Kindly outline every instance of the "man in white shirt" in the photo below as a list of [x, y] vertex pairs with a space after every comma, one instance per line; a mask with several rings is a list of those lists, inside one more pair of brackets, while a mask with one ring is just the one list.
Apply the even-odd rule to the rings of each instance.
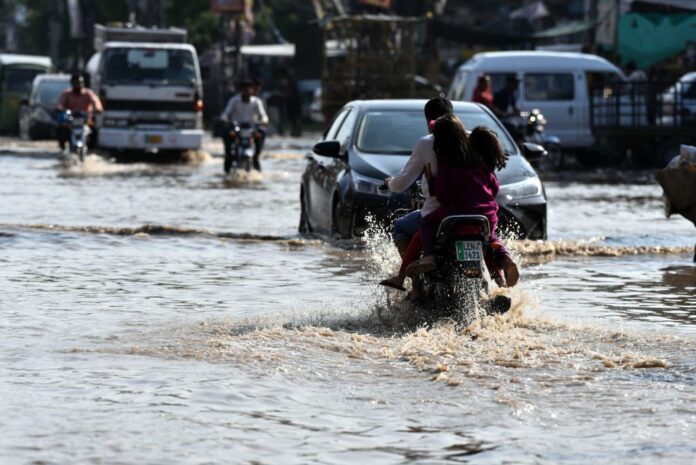
[[[249, 80], [245, 80], [239, 83], [242, 92], [230, 99], [222, 113], [220, 119], [226, 122], [248, 123], [256, 126], [257, 130], [261, 135], [256, 142], [253, 164], [255, 169], [260, 171], [259, 157], [265, 140], [265, 128], [269, 121], [268, 117], [261, 99], [253, 95], [254, 87], [254, 83]], [[226, 130], [223, 134], [223, 139], [225, 146], [225, 152], [228, 157], [232, 146], [232, 140], [230, 136], [230, 131]]]
[[[410, 188], [422, 175], [426, 164], [430, 164], [432, 175], [437, 176], [437, 160], [433, 148], [433, 135], [429, 134], [421, 138], [416, 144], [409, 159], [399, 173], [392, 177], [385, 180], [390, 190], [394, 192], [403, 192]], [[414, 234], [419, 230], [422, 217], [434, 211], [440, 206], [436, 198], [430, 194], [427, 182], [423, 182], [421, 188], [425, 201], [421, 210], [414, 211], [396, 220], [394, 227], [393, 238], [399, 252], [403, 257]], [[430, 122], [435, 120], [442, 116], [454, 112], [451, 102], [447, 99], [438, 97], [432, 99], [427, 102], [424, 108], [426, 123], [430, 133]]]

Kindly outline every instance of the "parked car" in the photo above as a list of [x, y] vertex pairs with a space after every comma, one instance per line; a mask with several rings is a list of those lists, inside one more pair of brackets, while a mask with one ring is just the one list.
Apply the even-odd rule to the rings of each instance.
[[40, 74], [49, 72], [52, 66], [50, 57], [9, 54], [0, 54], [0, 132], [7, 132], [16, 133], [18, 129], [19, 112], [22, 99], [29, 93], [34, 77]]
[[548, 121], [547, 129], [548, 133], [558, 137], [564, 148], [590, 148], [594, 143], [590, 120], [590, 94], [587, 89], [594, 83], [603, 82], [624, 81], [625, 77], [619, 68], [601, 57], [588, 54], [561, 52], [533, 51], [478, 53], [459, 67], [448, 92], [448, 99], [460, 101], [471, 101], [478, 76], [482, 73], [490, 75], [494, 92], [502, 88], [508, 76], [516, 76], [520, 81], [517, 99], [517, 107], [527, 110], [539, 109]]
[[20, 136], [24, 139], [34, 140], [39, 139], [51, 139], [55, 137], [56, 123], [55, 113], [58, 100], [63, 91], [70, 88], [70, 75], [64, 74], [42, 74], [35, 77], [28, 97], [23, 100], [19, 115], [19, 126]]
[[673, 85], [662, 94], [663, 116], [661, 123], [664, 125], [669, 125], [683, 123], [688, 123], [692, 124], [696, 123], [696, 72], [690, 72], [683, 76]]
[[[366, 225], [366, 219], [370, 214], [379, 220], [390, 221], [396, 210], [412, 206], [410, 193], [395, 194], [380, 189], [385, 177], [395, 175], [405, 164], [417, 140], [428, 132], [423, 111], [426, 100], [373, 100], [349, 102], [337, 113], [320, 141], [307, 156], [308, 162], [302, 177], [300, 193], [301, 209], [300, 230], [347, 237], [361, 234]], [[500, 207], [500, 231], [508, 231], [519, 237], [538, 239], [546, 238], [546, 199], [543, 184], [526, 158], [533, 159], [545, 153], [543, 148], [532, 144], [524, 144], [525, 157], [500, 122], [487, 108], [474, 103], [454, 102], [454, 110], [469, 131], [479, 125], [487, 126], [497, 133], [509, 160], [506, 168], [497, 173], [501, 186], [498, 198]]]

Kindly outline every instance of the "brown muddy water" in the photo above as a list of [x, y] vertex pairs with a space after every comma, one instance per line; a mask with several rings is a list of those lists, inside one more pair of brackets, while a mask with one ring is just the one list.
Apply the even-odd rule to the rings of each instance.
[[223, 179], [220, 159], [202, 157], [181, 165], [117, 164], [91, 156], [83, 167], [67, 167], [51, 159], [17, 156], [0, 157], [0, 450], [1, 464], [298, 464], [311, 463], [634, 464], [696, 464], [696, 268], [691, 262], [695, 233], [688, 221], [663, 217], [659, 187], [645, 173], [617, 180], [616, 173], [595, 173], [589, 178], [569, 173], [546, 184], [550, 205], [548, 243], [510, 243], [523, 265], [521, 285], [513, 291], [514, 309], [505, 316], [481, 317], [464, 329], [443, 321], [430, 329], [409, 324], [410, 307], [374, 284], [394, 267], [395, 253], [384, 234], [374, 233], [363, 247], [296, 235], [302, 149], [283, 149], [276, 139], [266, 159], [264, 175]]

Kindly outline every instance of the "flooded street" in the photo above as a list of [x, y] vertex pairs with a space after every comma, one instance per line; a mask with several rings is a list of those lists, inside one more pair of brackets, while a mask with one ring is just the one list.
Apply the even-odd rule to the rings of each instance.
[[0, 463], [5, 464], [339, 463], [608, 464], [696, 464], [696, 268], [692, 262], [695, 233], [693, 225], [680, 217], [664, 218], [660, 187], [649, 174], [563, 172], [545, 183], [549, 204], [549, 242], [510, 242], [522, 265], [522, 282], [513, 292], [513, 308], [507, 315], [482, 318], [463, 330], [445, 322], [429, 329], [409, 326], [403, 316], [410, 308], [375, 284], [391, 272], [396, 253], [383, 234], [370, 236], [367, 247], [298, 236], [299, 182], [311, 138], [300, 140], [270, 140], [261, 174], [224, 179], [220, 157], [198, 157], [182, 164], [115, 163], [91, 155], [82, 167], [66, 167], [53, 158], [6, 154], [0, 157], [0, 310], [3, 316], [0, 326]]

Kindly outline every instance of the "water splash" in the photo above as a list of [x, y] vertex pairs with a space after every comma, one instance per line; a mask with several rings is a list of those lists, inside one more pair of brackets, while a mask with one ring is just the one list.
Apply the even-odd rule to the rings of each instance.
[[231, 170], [229, 174], [224, 176], [223, 181], [224, 187], [229, 188], [249, 187], [261, 184], [264, 179], [263, 173], [256, 170], [247, 171], [241, 169]]

